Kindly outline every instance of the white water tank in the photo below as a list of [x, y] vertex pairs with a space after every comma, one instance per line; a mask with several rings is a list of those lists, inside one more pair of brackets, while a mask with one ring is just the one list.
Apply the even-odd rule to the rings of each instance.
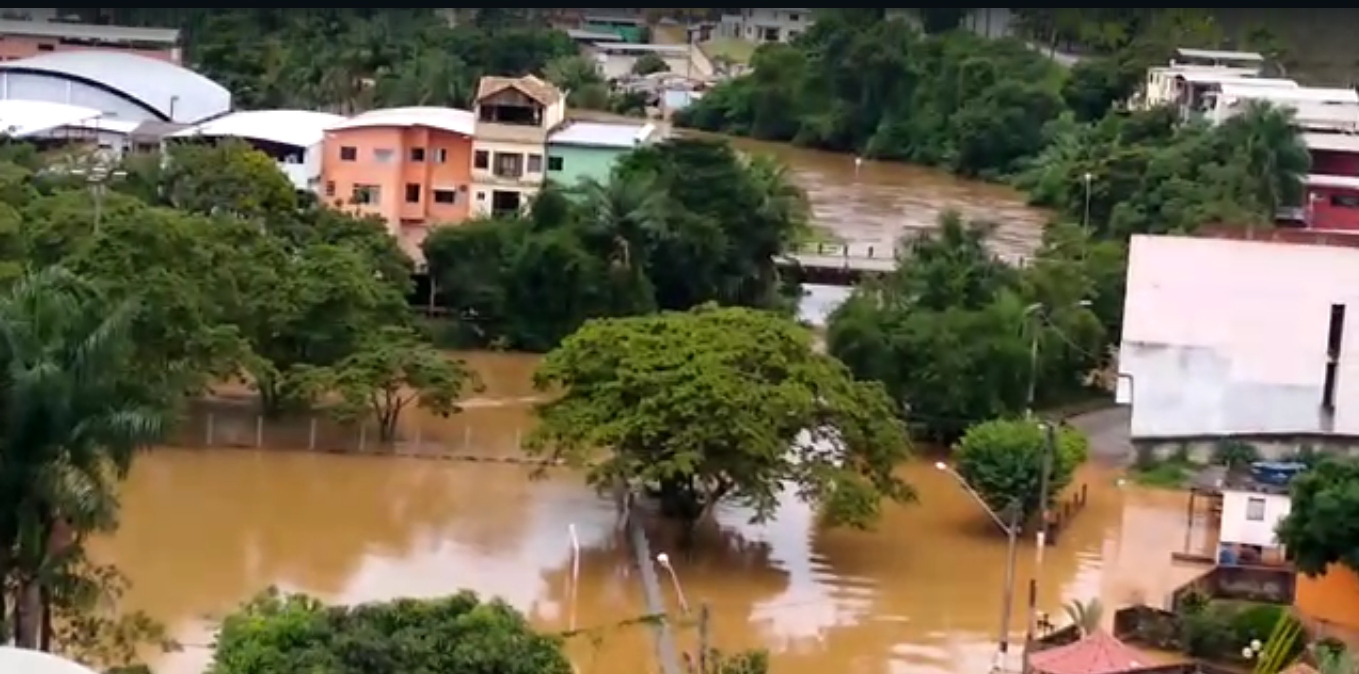
[[0, 673], [7, 674], [98, 674], [94, 670], [52, 654], [39, 651], [0, 646]]

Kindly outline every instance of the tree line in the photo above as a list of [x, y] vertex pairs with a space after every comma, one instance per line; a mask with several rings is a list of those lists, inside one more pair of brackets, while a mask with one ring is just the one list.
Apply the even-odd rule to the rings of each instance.
[[[1171, 109], [1130, 112], [1119, 109], [1151, 63], [1169, 56], [1170, 48], [1212, 33], [1211, 20], [1191, 10], [1130, 10], [1128, 14], [1094, 12], [1087, 19], [1106, 27], [1106, 41], [1073, 68], [1066, 69], [1017, 39], [990, 40], [954, 28], [959, 17], [930, 17], [928, 35], [906, 20], [883, 18], [881, 10], [829, 10], [818, 12], [816, 23], [791, 45], [765, 45], [755, 54], [753, 73], [718, 86], [680, 116], [679, 122], [703, 129], [790, 142], [881, 159], [931, 163], [964, 175], [1008, 180], [1025, 190], [1034, 204], [1054, 208], [1054, 219], [1035, 258], [1021, 271], [993, 261], [985, 246], [986, 226], [946, 222], [940, 230], [904, 244], [905, 259], [896, 274], [858, 291], [830, 320], [828, 346], [860, 376], [881, 380], [925, 436], [952, 441], [972, 424], [1077, 395], [1087, 372], [1105, 363], [1121, 328], [1126, 241], [1132, 234], [1191, 232], [1208, 223], [1269, 227], [1278, 207], [1298, 203], [1310, 160], [1286, 111], [1258, 105], [1218, 126], [1180, 121]], [[1021, 14], [1021, 24], [1039, 31], [1042, 15]], [[1036, 368], [1029, 365], [1032, 344], [1040, 344]], [[1031, 378], [1037, 378], [1035, 398], [1027, 395]]]
[[0, 253], [0, 403], [6, 420], [0, 435], [0, 628], [20, 646], [60, 651], [114, 666], [133, 658], [139, 639], [163, 640], [163, 634], [144, 615], [109, 615], [106, 599], [123, 585], [117, 570], [86, 557], [87, 538], [116, 526], [118, 489], [136, 451], [162, 442], [190, 401], [228, 379], [240, 379], [256, 390], [263, 413], [279, 416], [318, 405], [345, 419], [377, 418], [383, 437], [390, 439], [402, 409], [419, 404], [446, 415], [475, 375], [431, 346], [407, 307], [412, 267], [382, 223], [351, 217], [299, 198], [269, 158], [239, 143], [177, 147], [168, 159], [128, 164], [125, 180], [91, 185], [88, 177], [98, 170], [79, 155], [39, 156], [30, 148], [6, 145], [0, 158]]

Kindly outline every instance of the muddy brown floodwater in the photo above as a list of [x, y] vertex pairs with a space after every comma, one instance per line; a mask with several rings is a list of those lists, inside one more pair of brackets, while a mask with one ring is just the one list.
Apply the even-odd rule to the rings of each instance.
[[899, 163], [866, 161], [856, 168], [855, 157], [745, 139], [732, 139], [733, 144], [745, 151], [770, 154], [782, 160], [811, 199], [815, 224], [847, 242], [891, 244], [906, 233], [934, 228], [942, 211], [956, 210], [966, 218], [994, 222], [998, 227], [991, 243], [998, 253], [1029, 255], [1041, 239], [1041, 228], [1050, 216], [1046, 211], [1027, 206], [1023, 194], [1004, 186], [962, 179], [939, 170]]
[[[570, 642], [571, 655], [581, 674], [656, 671], [648, 628], [616, 624], [646, 612], [631, 557], [614, 532], [613, 507], [585, 489], [579, 476], [563, 470], [533, 482], [528, 469], [512, 465], [230, 449], [161, 449], [140, 456], [123, 491], [122, 528], [97, 546], [94, 554], [123, 568], [133, 583], [124, 607], [146, 611], [167, 625], [187, 649], [151, 659], [158, 674], [199, 674], [209, 660], [214, 619], [270, 584], [340, 602], [438, 596], [466, 588], [510, 601], [546, 630], [598, 628]], [[661, 535], [653, 539], [657, 552], [669, 551], [689, 604], [710, 603], [714, 644], [721, 649], [769, 648], [778, 674], [911, 672], [960, 674], [986, 671], [995, 646], [1004, 570], [1005, 542], [974, 502], [946, 475], [921, 462], [902, 471], [919, 492], [919, 504], [889, 508], [875, 532], [821, 531], [808, 508], [787, 498], [773, 523], [752, 526], [739, 510], [720, 513], [721, 530], [704, 532], [693, 554], [680, 554]], [[1063, 601], [1099, 597], [1115, 605], [1142, 598], [1157, 603], [1195, 570], [1175, 570], [1168, 553], [1183, 541], [1183, 496], [1118, 487], [1111, 473], [1090, 465], [1077, 478], [1090, 489], [1089, 504], [1045, 557], [1040, 594], [1043, 609], [1060, 615]], [[453, 419], [411, 418], [410, 423], [430, 435], [461, 439], [469, 451], [512, 452], [514, 440], [530, 423], [528, 374], [536, 361], [528, 356], [473, 354], [468, 358], [489, 384], [484, 398]], [[576, 526], [582, 547], [577, 600], [571, 603], [571, 525]], [[1033, 569], [1033, 542], [1025, 541], [1018, 560], [1019, 596]], [[696, 630], [687, 626], [678, 633], [681, 647], [693, 648]], [[1018, 639], [1025, 621], [1018, 605], [1012, 622]], [[679, 611], [678, 596], [667, 591], [670, 609]]]

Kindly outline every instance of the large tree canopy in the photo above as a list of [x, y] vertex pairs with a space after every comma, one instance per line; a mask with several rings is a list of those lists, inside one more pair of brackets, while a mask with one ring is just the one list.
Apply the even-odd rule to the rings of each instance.
[[883, 499], [908, 500], [912, 493], [893, 471], [908, 456], [908, 440], [879, 384], [854, 381], [840, 362], [814, 351], [808, 330], [776, 315], [749, 309], [702, 307], [688, 313], [590, 321], [546, 357], [537, 375], [540, 386], [561, 388], [562, 396], [538, 408], [540, 422], [533, 439], [538, 450], [587, 468], [589, 481], [601, 487], [624, 481], [656, 488], [668, 514], [696, 521], [724, 498], [749, 508], [757, 520], [771, 515], [785, 489], [821, 506], [831, 522], [863, 526], [873, 522]]
[[1311, 575], [1323, 574], [1329, 565], [1339, 562], [1359, 572], [1359, 461], [1330, 459], [1321, 462], [1314, 468], [1294, 478], [1290, 486], [1292, 505], [1290, 513], [1278, 526], [1278, 539], [1287, 549], [1298, 569]]
[[407, 599], [348, 607], [328, 607], [313, 598], [299, 595], [287, 596], [271, 591], [251, 601], [223, 620], [209, 674], [277, 674], [284, 672], [339, 674], [481, 673], [486, 674], [570, 674], [573, 668], [563, 653], [560, 639], [534, 632], [521, 614], [501, 601], [481, 602], [476, 595], [466, 592], [442, 599], [426, 600]]
[[549, 350], [589, 318], [649, 313], [657, 309], [684, 310], [705, 302], [790, 310], [792, 294], [777, 272], [774, 260], [805, 232], [808, 211], [805, 197], [780, 166], [766, 159], [744, 160], [725, 142], [679, 139], [625, 154], [608, 184], [590, 182], [542, 192], [527, 217], [477, 221], [435, 231], [423, 246], [442, 304], [460, 319], [463, 340], [476, 346], [497, 345], [535, 351]]

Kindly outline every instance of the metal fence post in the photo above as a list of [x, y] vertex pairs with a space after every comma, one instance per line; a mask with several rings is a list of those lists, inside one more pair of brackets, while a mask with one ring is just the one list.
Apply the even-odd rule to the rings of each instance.
[[212, 411], [207, 412], [205, 427], [205, 447], [213, 447], [215, 431], [215, 416]]
[[256, 415], [255, 442], [255, 448], [262, 448], [264, 443], [264, 415]]
[[314, 451], [317, 445], [317, 434], [318, 430], [317, 425], [317, 420], [315, 416], [311, 416], [309, 422], [308, 449]]

